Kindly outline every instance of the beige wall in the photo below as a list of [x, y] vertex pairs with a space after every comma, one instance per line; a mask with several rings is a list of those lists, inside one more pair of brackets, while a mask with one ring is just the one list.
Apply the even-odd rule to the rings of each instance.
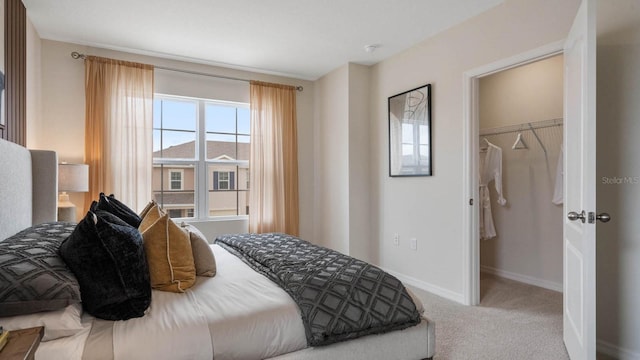
[[333, 71], [316, 81], [318, 98], [316, 126], [316, 140], [318, 144], [316, 151], [318, 191], [316, 193], [317, 208], [316, 237], [322, 245], [349, 254], [349, 122], [349, 66], [345, 65]]
[[624, 360], [640, 359], [640, 278], [640, 223], [637, 219], [640, 212], [640, 143], [638, 139], [640, 132], [640, 5], [637, 0], [619, 0], [615, 2], [600, 0], [598, 4], [597, 91], [597, 211], [610, 213], [612, 219], [608, 224], [597, 223], [596, 231], [597, 283], [597, 324], [598, 350], [605, 350], [614, 357]]
[[316, 139], [318, 145], [315, 156], [320, 159], [317, 180], [320, 190], [316, 195], [319, 217], [318, 237], [324, 245], [366, 261], [373, 261], [372, 254], [376, 253], [370, 241], [370, 208], [369, 199], [370, 189], [369, 172], [370, 154], [369, 141], [370, 137], [369, 114], [369, 67], [350, 63], [331, 72], [317, 81], [319, 105], [317, 114], [318, 120]]
[[522, 66], [497, 73], [480, 79], [480, 109], [481, 129], [560, 118], [563, 116], [563, 55], [553, 57]]
[[[498, 237], [480, 241], [480, 263], [483, 270], [535, 285], [562, 291], [563, 265], [562, 227], [563, 207], [552, 203], [559, 152], [562, 141], [562, 127], [557, 126], [535, 130], [547, 152], [546, 156], [541, 146], [531, 131], [521, 131], [528, 150], [512, 150], [516, 137], [516, 132], [485, 136], [490, 142], [502, 148], [502, 173], [503, 194], [507, 201], [505, 207], [497, 204], [494, 184], [490, 183], [492, 213]], [[479, 112], [481, 129], [554, 119], [563, 117], [563, 60], [561, 55], [480, 78]]]
[[354, 64], [349, 64], [348, 84], [349, 100], [349, 122], [348, 126], [349, 136], [348, 152], [349, 170], [349, 247], [350, 255], [366, 261], [374, 261], [377, 257], [377, 247], [371, 245], [371, 231], [370, 178], [370, 164], [371, 160], [370, 143], [371, 134], [370, 123], [370, 105], [369, 101], [370, 77], [370, 67]]

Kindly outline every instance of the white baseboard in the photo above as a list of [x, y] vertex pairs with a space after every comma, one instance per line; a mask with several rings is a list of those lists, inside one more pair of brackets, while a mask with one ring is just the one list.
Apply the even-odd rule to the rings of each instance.
[[394, 276], [404, 283], [452, 301], [462, 304], [464, 304], [463, 294], [460, 294], [452, 291], [423, 281], [391, 270], [384, 268], [380, 268]]
[[633, 352], [627, 349], [621, 348], [615, 345], [602, 340], [597, 340], [597, 351], [601, 353], [620, 360], [636, 360], [640, 359], [640, 353]]
[[481, 265], [480, 268], [481, 272], [492, 274], [497, 276], [532, 285], [560, 292], [563, 292], [563, 285], [560, 283], [553, 282], [511, 272], [487, 266]]

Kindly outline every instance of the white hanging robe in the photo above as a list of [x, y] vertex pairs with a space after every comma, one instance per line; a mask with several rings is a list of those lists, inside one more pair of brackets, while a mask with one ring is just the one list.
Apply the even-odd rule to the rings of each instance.
[[480, 239], [489, 239], [496, 236], [496, 231], [494, 225], [491, 209], [490, 194], [488, 185], [493, 179], [498, 197], [497, 203], [503, 206], [506, 204], [506, 200], [503, 196], [502, 189], [502, 149], [499, 147], [487, 141], [488, 146], [485, 153], [480, 153], [480, 186], [479, 190], [480, 204]]

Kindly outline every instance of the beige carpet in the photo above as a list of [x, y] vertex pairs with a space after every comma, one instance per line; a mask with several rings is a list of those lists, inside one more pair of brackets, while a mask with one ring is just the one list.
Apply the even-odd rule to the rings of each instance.
[[543, 359], [558, 360], [569, 359], [562, 340], [562, 294], [557, 292], [489, 275], [483, 274], [481, 278], [481, 306], [465, 306], [426, 292], [412, 288], [424, 303], [427, 317], [435, 321], [436, 327], [436, 351], [434, 360], [459, 360], [484, 359], [490, 360], [507, 359]]
[[[562, 294], [557, 292], [482, 273], [481, 278], [481, 304], [477, 306], [465, 306], [415, 288], [410, 288], [423, 300], [426, 316], [436, 323], [436, 351], [434, 360], [498, 360], [502, 359], [515, 360], [539, 359], [546, 360], [568, 360], [569, 358], [562, 340]], [[616, 360], [612, 357], [598, 353], [597, 360]]]

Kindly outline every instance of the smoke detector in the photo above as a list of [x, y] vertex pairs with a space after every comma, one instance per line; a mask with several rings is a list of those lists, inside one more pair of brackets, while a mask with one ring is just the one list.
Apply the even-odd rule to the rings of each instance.
[[377, 44], [372, 44], [370, 45], [366, 45], [365, 44], [364, 49], [367, 53], [371, 53], [373, 52], [381, 46]]

